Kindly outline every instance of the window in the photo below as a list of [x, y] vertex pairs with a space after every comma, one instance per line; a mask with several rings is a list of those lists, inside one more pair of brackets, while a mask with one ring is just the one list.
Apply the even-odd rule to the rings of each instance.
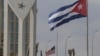
[[10, 45], [11, 49], [10, 47], [11, 51], [14, 51], [14, 44], [12, 44]]
[[4, 30], [4, 22], [2, 20], [1, 28], [3, 32]]
[[29, 30], [29, 26], [28, 22], [25, 22], [25, 32], [28, 32]]
[[18, 44], [15, 44], [15, 53], [18, 53]]
[[14, 32], [14, 22], [12, 22], [10, 23], [11, 27], [10, 25], [11, 29], [11, 32]]
[[15, 33], [15, 43], [18, 43], [18, 33]]
[[15, 32], [18, 32], [18, 22], [15, 22]]
[[11, 33], [11, 43], [14, 43], [14, 33]]
[[3, 8], [3, 0], [0, 0], [0, 8], [4, 9]]
[[14, 14], [11, 10], [10, 14], [10, 18], [13, 22], [14, 18]]
[[25, 42], [28, 43], [29, 38], [29, 34], [27, 32], [25, 35]]
[[25, 44], [25, 50], [26, 56], [29, 50], [28, 44]]

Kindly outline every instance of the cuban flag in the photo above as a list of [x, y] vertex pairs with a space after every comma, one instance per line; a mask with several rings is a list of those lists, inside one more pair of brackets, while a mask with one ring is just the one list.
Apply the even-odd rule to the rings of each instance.
[[87, 15], [86, 1], [87, 0], [81, 0], [77, 1], [69, 5], [65, 6], [64, 6], [53, 12], [49, 15], [49, 20], [48, 24], [49, 24], [51, 28], [50, 29], [51, 31], [55, 29], [55, 28], [60, 26], [71, 21], [71, 20], [78, 19], [82, 17], [86, 17]]

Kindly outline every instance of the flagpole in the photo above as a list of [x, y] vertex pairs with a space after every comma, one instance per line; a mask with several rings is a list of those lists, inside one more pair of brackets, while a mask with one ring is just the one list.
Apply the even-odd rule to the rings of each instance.
[[58, 33], [57, 31], [56, 43], [56, 56], [58, 56]]
[[89, 21], [88, 23], [88, 1], [86, 0], [86, 2], [87, 8], [86, 6], [87, 10], [87, 24], [86, 22], [87, 26], [87, 56], [89, 56], [89, 50], [88, 52], [89, 48], [89, 46], [88, 43], [89, 45], [88, 41], [89, 43], [88, 38], [89, 40], [88, 35], [89, 32], [88, 31], [89, 26], [88, 28]]
[[29, 56], [29, 47], [27, 47], [26, 55], [24, 56]]
[[87, 31], [86, 29], [87, 33], [87, 56], [89, 56], [88, 49], [89, 51], [88, 46], [89, 48], [88, 43], [88, 15], [87, 18], [87, 23], [86, 21], [87, 27]]
[[87, 19], [87, 56], [89, 55], [88, 52], [88, 16]]
[[42, 56], [42, 50], [40, 50], [40, 56]]

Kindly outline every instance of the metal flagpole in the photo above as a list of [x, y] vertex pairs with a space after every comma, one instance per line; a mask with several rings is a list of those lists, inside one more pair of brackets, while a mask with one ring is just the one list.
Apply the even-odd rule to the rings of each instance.
[[58, 33], [57, 31], [56, 43], [56, 56], [58, 56]]
[[88, 52], [88, 17], [87, 20], [87, 56], [89, 55]]
[[87, 56], [89, 56], [89, 52], [88, 49], [89, 51], [88, 40], [88, 1], [86, 0], [86, 4], [87, 14], [87, 23], [86, 21], [87, 28], [86, 32], [87, 30]]
[[72, 37], [70, 36], [68, 36], [65, 43], [65, 56], [67, 56], [66, 52], [67, 54], [67, 41], [70, 40], [68, 39]]
[[29, 56], [29, 47], [27, 47], [26, 55], [24, 56]]
[[87, 56], [89, 55], [88, 52], [88, 16], [87, 19]]
[[40, 56], [42, 56], [42, 50], [40, 50]]

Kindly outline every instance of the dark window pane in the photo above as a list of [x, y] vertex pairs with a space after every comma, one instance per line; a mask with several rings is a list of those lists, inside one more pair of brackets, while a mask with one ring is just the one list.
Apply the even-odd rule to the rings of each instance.
[[0, 0], [0, 8], [3, 8], [3, 0]]
[[1, 3], [3, 9], [4, 7], [4, 0], [0, 0], [3, 1]]
[[28, 22], [25, 22], [25, 32], [29, 32], [29, 26]]
[[14, 43], [14, 33], [11, 33], [11, 43]]
[[18, 22], [15, 22], [15, 31], [18, 32]]
[[0, 9], [0, 19], [2, 19], [2, 12], [1, 14], [2, 11]]
[[11, 29], [11, 32], [14, 32], [14, 22], [11, 22], [11, 27], [10, 25]]
[[29, 37], [28, 33], [26, 33], [25, 36], [25, 42], [28, 43]]
[[10, 49], [11, 47], [11, 51], [14, 51], [14, 44], [11, 44]]
[[4, 30], [4, 22], [2, 22], [2, 28], [1, 26], [3, 32]]
[[9, 11], [7, 12], [9, 12], [8, 16], [10, 17], [8, 18], [12, 20], [10, 21], [14, 21], [14, 14], [10, 7], [9, 6]]
[[0, 18], [3, 22], [4, 18], [4, 11], [2, 10], [0, 10]]
[[25, 43], [25, 53], [27, 53], [29, 48], [27, 43], [26, 45]]
[[18, 44], [15, 44], [15, 52], [18, 53]]
[[18, 33], [16, 33], [15, 36], [15, 42], [18, 43]]
[[2, 9], [2, 13], [1, 16], [3, 22], [4, 19], [4, 11]]
[[15, 16], [15, 21], [17, 21], [18, 23], [18, 19], [16, 15]]

